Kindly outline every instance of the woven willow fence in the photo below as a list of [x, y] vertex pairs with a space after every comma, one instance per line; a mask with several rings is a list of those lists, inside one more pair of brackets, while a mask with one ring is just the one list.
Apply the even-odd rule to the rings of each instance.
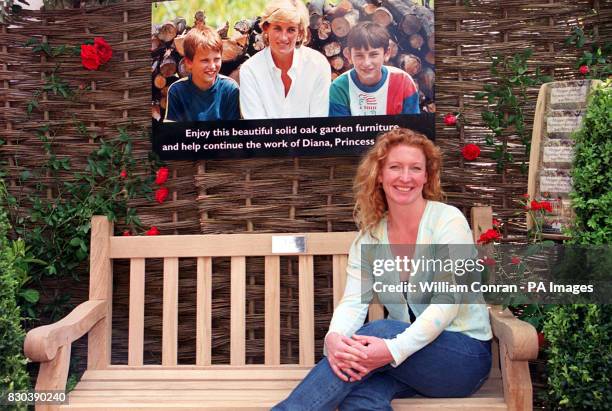
[[[101, 136], [116, 134], [116, 126], [127, 126], [135, 138], [136, 155], [144, 164], [151, 146], [147, 132], [150, 125], [150, 0], [135, 0], [98, 8], [40, 12], [24, 11], [12, 25], [0, 27], [0, 137], [7, 144], [0, 146], [0, 159], [8, 161], [8, 188], [15, 196], [24, 192], [53, 197], [53, 186], [36, 193], [36, 183], [49, 183], [44, 177], [30, 180], [22, 187], [18, 177], [21, 172], [44, 163], [45, 153], [34, 131], [44, 125], [52, 125], [58, 157], [70, 156], [74, 170], [85, 166], [85, 158], [95, 145], [92, 140], [85, 141], [74, 125], [73, 117]], [[507, 136], [506, 143], [515, 160], [500, 175], [483, 141], [487, 133], [479, 116], [485, 104], [473, 97], [490, 80], [488, 53], [512, 54], [530, 46], [534, 51], [530, 64], [539, 66], [558, 80], [577, 77], [574, 65], [580, 51], [562, 45], [574, 25], [580, 24], [601, 40], [612, 38], [612, 9], [610, 1], [543, 0], [538, 2], [521, 0], [489, 1], [436, 0], [436, 97], [438, 113], [461, 111], [470, 125], [458, 130], [436, 123], [436, 140], [444, 152], [443, 184], [450, 203], [468, 213], [471, 205], [491, 204], [497, 217], [503, 221], [506, 239], [524, 237], [526, 221], [515, 201], [527, 189], [526, 175], [520, 172], [520, 164], [527, 159], [517, 137]], [[168, 184], [172, 197], [162, 205], [144, 200], [134, 203], [145, 226], [156, 225], [163, 234], [353, 230], [351, 182], [358, 158], [337, 158], [265, 159], [170, 163], [171, 175]], [[79, 57], [62, 57], [58, 73], [74, 87], [91, 87], [78, 101], [70, 102], [44, 92], [38, 109], [28, 116], [25, 111], [33, 92], [41, 87], [58, 63], [23, 46], [31, 36], [55, 45], [77, 45], [95, 36], [103, 36], [112, 46], [115, 54], [103, 71], [84, 71]], [[213, 279], [213, 362], [229, 363], [229, 261], [216, 261]], [[247, 362], [263, 363], [263, 261], [255, 259], [248, 261]], [[180, 296], [179, 363], [195, 362], [195, 261], [181, 261]], [[159, 364], [161, 355], [161, 262], [148, 260], [146, 286], [145, 361]], [[295, 262], [284, 260], [282, 282], [282, 362], [297, 362], [298, 336], [297, 272]], [[123, 261], [115, 266], [114, 324], [113, 363], [127, 362], [127, 317], [129, 271]], [[321, 342], [331, 315], [331, 261], [315, 260], [317, 355], [321, 355]], [[465, 143], [478, 143], [484, 151], [479, 159], [466, 163], [459, 153]], [[87, 284], [55, 284], [51, 287], [71, 288], [75, 304], [86, 299]], [[529, 128], [533, 120], [537, 88], [529, 91], [526, 120]]]

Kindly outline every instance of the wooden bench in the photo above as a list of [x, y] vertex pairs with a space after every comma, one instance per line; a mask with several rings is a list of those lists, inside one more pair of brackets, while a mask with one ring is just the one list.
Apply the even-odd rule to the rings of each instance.
[[[76, 307], [68, 316], [56, 323], [30, 330], [25, 341], [25, 353], [33, 361], [41, 363], [36, 390], [65, 390], [72, 342], [88, 333], [88, 364], [82, 379], [69, 395], [69, 403], [59, 406], [37, 406], [36, 410], [49, 409], [91, 410], [104, 408], [140, 410], [156, 408], [174, 409], [265, 410], [287, 396], [315, 363], [313, 255], [331, 255], [333, 260], [333, 297], [335, 306], [342, 296], [349, 245], [355, 236], [355, 232], [317, 233], [303, 234], [306, 239], [306, 251], [297, 255], [299, 260], [299, 365], [280, 364], [280, 272], [279, 255], [271, 252], [272, 234], [206, 235], [135, 237], [114, 237], [112, 224], [99, 215], [92, 220], [89, 300]], [[532, 390], [527, 360], [535, 358], [538, 350], [536, 332], [532, 326], [513, 317], [509, 311], [491, 307], [491, 322], [495, 338], [493, 368], [487, 383], [470, 398], [416, 398], [393, 400], [394, 410], [532, 410]], [[231, 260], [231, 356], [229, 365], [211, 365], [211, 313], [212, 257], [229, 256]], [[246, 260], [248, 256], [265, 256], [265, 363], [261, 365], [245, 365]], [[178, 295], [178, 258], [194, 256], [197, 260], [196, 360], [195, 365], [177, 365]], [[143, 365], [145, 262], [146, 258], [163, 258], [163, 320], [161, 365]], [[130, 259], [128, 365], [111, 365], [112, 259]], [[471, 210], [475, 235], [491, 227], [491, 208], [483, 207]], [[383, 311], [379, 303], [370, 306], [369, 319], [382, 318]]]

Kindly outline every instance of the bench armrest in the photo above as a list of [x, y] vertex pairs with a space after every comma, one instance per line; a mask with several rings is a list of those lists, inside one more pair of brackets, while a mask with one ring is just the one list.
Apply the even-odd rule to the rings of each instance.
[[26, 356], [34, 362], [47, 362], [53, 360], [58, 352], [59, 348], [70, 344], [78, 339], [88, 332], [96, 323], [106, 316], [107, 301], [103, 300], [89, 300], [79, 305], [69, 314], [58, 322], [33, 329], [28, 332], [24, 344], [24, 351]]
[[533, 389], [531, 383], [528, 360], [537, 358], [538, 350], [537, 333], [533, 326], [516, 318], [507, 308], [502, 310], [501, 306], [490, 306], [490, 317], [493, 334], [498, 338], [503, 387], [505, 401], [509, 411], [532, 411]]
[[535, 329], [532, 325], [517, 318], [506, 308], [502, 310], [500, 306], [492, 306], [490, 310], [490, 317], [493, 334], [499, 339], [500, 343], [505, 345], [508, 351], [508, 355], [511, 360], [522, 360], [526, 361], [536, 359], [538, 355], [538, 342], [537, 333]]

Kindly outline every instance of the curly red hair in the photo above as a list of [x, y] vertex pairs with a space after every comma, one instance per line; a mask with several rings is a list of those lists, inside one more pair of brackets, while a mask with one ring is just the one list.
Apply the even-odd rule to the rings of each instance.
[[440, 149], [430, 140], [423, 135], [412, 130], [398, 128], [385, 133], [378, 138], [374, 146], [369, 150], [361, 161], [357, 171], [353, 186], [356, 202], [354, 209], [354, 218], [360, 230], [371, 232], [384, 216], [388, 208], [384, 191], [379, 183], [378, 178], [390, 150], [394, 147], [400, 145], [405, 145], [421, 149], [425, 156], [426, 162], [427, 181], [423, 188], [423, 198], [430, 200], [439, 200], [443, 199], [444, 194], [441, 188], [440, 178], [442, 162]]

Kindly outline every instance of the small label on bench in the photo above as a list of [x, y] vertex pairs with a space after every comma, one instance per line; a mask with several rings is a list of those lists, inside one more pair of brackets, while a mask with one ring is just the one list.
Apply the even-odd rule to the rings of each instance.
[[304, 236], [272, 236], [272, 254], [283, 254], [304, 253], [306, 249], [306, 241]]

